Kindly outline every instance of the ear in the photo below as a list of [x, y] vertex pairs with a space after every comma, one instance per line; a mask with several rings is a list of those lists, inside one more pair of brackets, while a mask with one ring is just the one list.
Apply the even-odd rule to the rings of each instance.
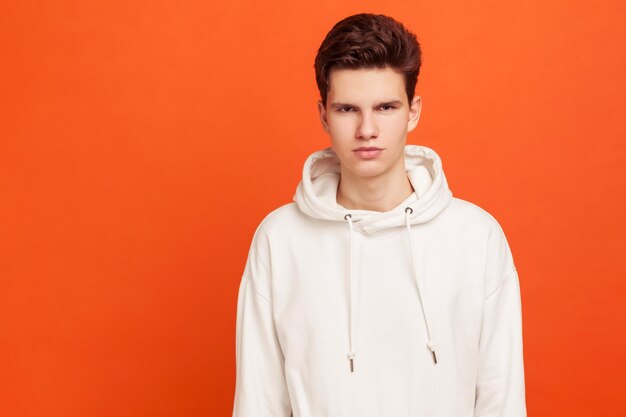
[[317, 103], [319, 113], [321, 122], [324, 130], [329, 133], [329, 128], [327, 119], [326, 110], [324, 104], [322, 100], [319, 100]]
[[421, 112], [422, 103], [420, 96], [415, 96], [413, 99], [411, 104], [409, 108], [409, 117], [407, 127], [407, 132], [411, 131], [417, 126]]

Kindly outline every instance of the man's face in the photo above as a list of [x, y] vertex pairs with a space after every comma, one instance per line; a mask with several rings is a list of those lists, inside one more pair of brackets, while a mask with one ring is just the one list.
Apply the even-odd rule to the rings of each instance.
[[319, 101], [318, 106], [323, 127], [330, 135], [332, 148], [340, 160], [342, 174], [346, 174], [346, 168], [354, 176], [371, 178], [384, 174], [394, 169], [404, 169], [404, 148], [408, 132], [414, 129], [417, 124], [421, 108], [421, 100], [416, 95], [410, 107], [407, 99], [403, 75], [389, 68], [383, 69], [340, 69], [332, 70], [329, 77], [330, 83], [326, 107]]

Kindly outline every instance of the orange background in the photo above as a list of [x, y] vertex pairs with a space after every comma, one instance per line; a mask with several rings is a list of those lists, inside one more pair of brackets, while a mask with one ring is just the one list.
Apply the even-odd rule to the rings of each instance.
[[335, 22], [352, 13], [367, 11], [392, 15], [416, 32], [423, 47], [423, 70], [416, 90], [425, 103], [420, 124], [408, 142], [430, 146], [441, 155], [453, 194], [481, 205], [498, 219], [507, 234], [519, 272], [522, 290], [528, 411], [531, 416], [626, 416], [624, 277], [624, 138], [626, 7], [623, 1], [433, 1], [429, 2], [329, 1], [77, 1], [5, 1], [0, 24], [0, 416], [100, 416], [230, 416], [235, 379], [235, 327], [236, 293], [253, 232], [268, 211], [291, 201], [306, 155], [329, 144], [317, 119], [313, 59], [322, 38]]

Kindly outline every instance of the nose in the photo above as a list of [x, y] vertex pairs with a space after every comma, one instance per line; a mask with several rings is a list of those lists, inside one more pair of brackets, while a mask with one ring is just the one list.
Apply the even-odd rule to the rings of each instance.
[[378, 137], [379, 133], [378, 127], [375, 120], [374, 115], [370, 112], [361, 112], [359, 123], [356, 133], [357, 138], [362, 139], [369, 139]]

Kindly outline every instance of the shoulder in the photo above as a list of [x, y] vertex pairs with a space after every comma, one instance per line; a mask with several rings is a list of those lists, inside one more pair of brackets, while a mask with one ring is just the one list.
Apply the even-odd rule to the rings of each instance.
[[449, 207], [450, 213], [464, 220], [469, 220], [483, 227], [499, 227], [499, 224], [495, 217], [489, 212], [483, 208], [472, 202], [455, 197], [453, 197]]
[[489, 212], [483, 208], [472, 202], [455, 197], [454, 196], [446, 210], [446, 219], [457, 228], [470, 232], [479, 233], [484, 233], [487, 235], [502, 235], [504, 234], [501, 226], [497, 219]]
[[271, 211], [263, 218], [256, 231], [266, 234], [275, 232], [292, 226], [296, 223], [302, 221], [302, 213], [299, 211], [295, 202], [291, 202], [280, 206]]
[[451, 203], [451, 211], [457, 216], [464, 230], [470, 235], [474, 237], [475, 242], [481, 242], [485, 250], [485, 254], [487, 261], [487, 274], [492, 277], [487, 284], [487, 288], [494, 288], [515, 269], [515, 267], [507, 238], [500, 224], [492, 214], [475, 204], [455, 197]]
[[268, 274], [270, 270], [271, 248], [271, 242], [276, 240], [274, 237], [281, 234], [286, 235], [284, 231], [289, 229], [290, 225], [293, 225], [297, 218], [298, 214], [298, 210], [294, 203], [289, 203], [278, 207], [270, 212], [260, 221], [253, 234], [248, 254], [248, 258], [244, 274], [249, 274], [253, 276], [262, 276], [262, 271]]
[[270, 238], [272, 236], [282, 235], [286, 234], [295, 227], [306, 221], [306, 218], [298, 208], [296, 202], [291, 202], [282, 205], [274, 209], [264, 216], [258, 225], [254, 233], [253, 241]]

